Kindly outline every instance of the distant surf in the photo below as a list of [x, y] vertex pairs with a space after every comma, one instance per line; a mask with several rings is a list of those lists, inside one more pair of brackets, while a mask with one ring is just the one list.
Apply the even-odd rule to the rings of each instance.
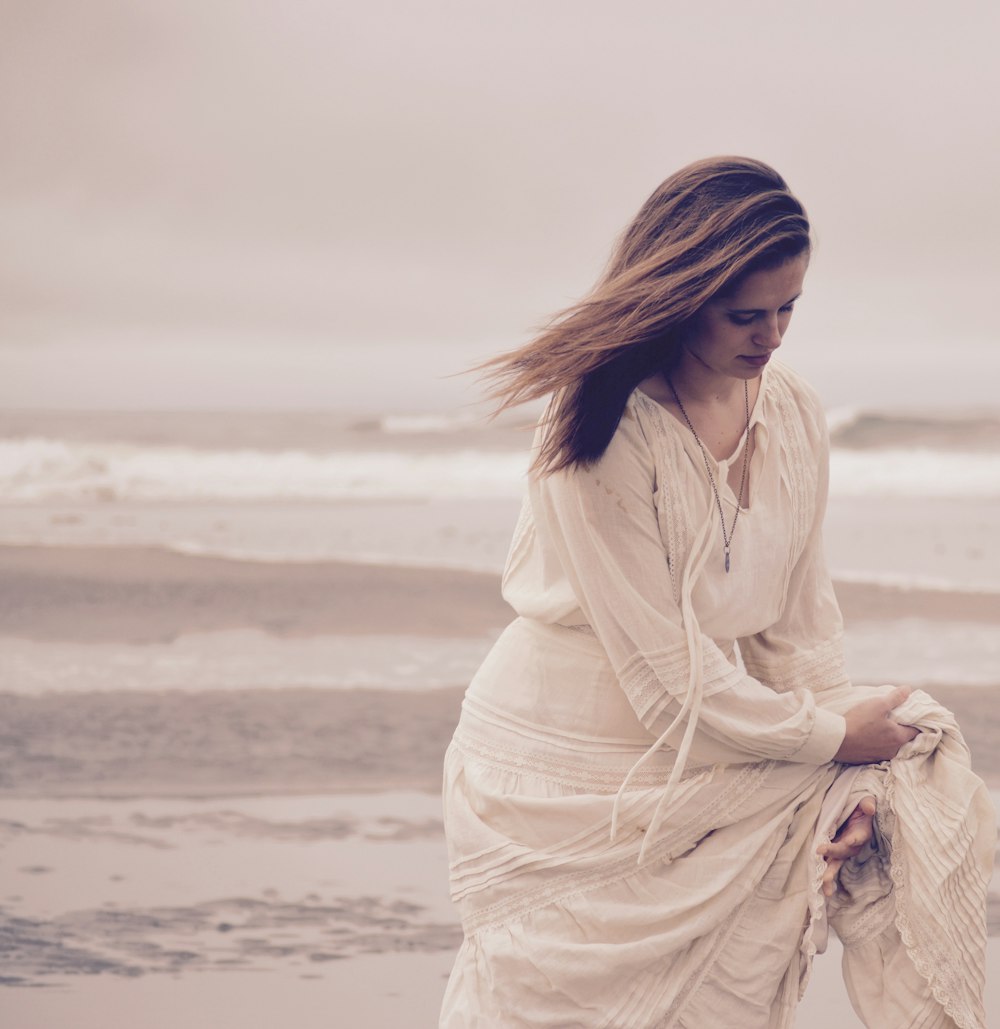
[[[325, 450], [211, 449], [39, 437], [0, 440], [0, 503], [150, 501], [205, 501], [324, 500], [516, 497], [523, 491], [528, 462], [527, 449], [477, 449], [467, 437], [462, 446], [429, 448], [409, 447]], [[898, 446], [853, 449], [835, 445], [831, 457], [831, 492], [833, 496], [955, 497], [1000, 498], [1000, 451]]]
[[941, 413], [930, 415], [912, 415], [897, 413], [884, 413], [844, 408], [828, 411], [828, 422], [833, 446], [839, 448], [861, 449], [884, 448], [896, 450], [913, 448], [939, 450], [979, 451], [1000, 451], [1000, 417], [991, 414], [975, 415], [949, 415]]

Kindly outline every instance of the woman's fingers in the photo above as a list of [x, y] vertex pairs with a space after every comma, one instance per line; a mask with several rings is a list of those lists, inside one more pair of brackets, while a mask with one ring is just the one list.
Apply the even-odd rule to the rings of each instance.
[[893, 717], [893, 712], [910, 694], [908, 687], [896, 687], [888, 695], [873, 697], [859, 703], [845, 712], [846, 730], [843, 741], [834, 756], [834, 760], [849, 764], [862, 764], [873, 763], [894, 758], [900, 747], [914, 738], [917, 733], [914, 727], [901, 725]]
[[833, 896], [837, 888], [837, 878], [845, 862], [860, 853], [866, 845], [871, 845], [874, 838], [874, 818], [877, 806], [874, 797], [866, 796], [861, 799], [855, 808], [838, 830], [832, 841], [818, 846], [817, 852], [827, 862], [822, 881], [822, 891], [826, 897]]
[[911, 689], [905, 686], [901, 686], [895, 688], [891, 694], [886, 698], [889, 704], [889, 708], [892, 709], [902, 704], [911, 695]]
[[[891, 719], [892, 711], [906, 701], [912, 692], [909, 687], [898, 687], [888, 696], [889, 708], [887, 712], [887, 718]], [[904, 742], [908, 742], [915, 738], [919, 734], [920, 730], [913, 726], [902, 723], [896, 723], [901, 731], [902, 738]]]
[[836, 893], [837, 887], [837, 879], [840, 869], [844, 862], [841, 860], [829, 861], [823, 875], [822, 884], [822, 892], [827, 897], [831, 897]]

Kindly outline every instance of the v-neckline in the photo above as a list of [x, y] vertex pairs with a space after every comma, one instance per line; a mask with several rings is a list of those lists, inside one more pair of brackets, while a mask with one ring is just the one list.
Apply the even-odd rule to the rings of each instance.
[[[754, 439], [754, 450], [748, 461], [747, 475], [749, 482], [745, 506], [739, 504], [737, 497], [728, 480], [728, 473], [731, 464], [743, 450], [747, 436], [761, 419], [760, 413], [769, 378], [769, 370], [766, 365], [761, 373], [758, 391], [750, 415], [749, 423], [729, 457], [720, 461], [696, 439], [690, 427], [656, 399], [637, 386], [636, 390], [656, 408], [662, 422], [672, 424], [680, 434], [686, 450], [693, 455], [697, 454], [699, 464], [703, 462], [702, 453], [708, 456], [715, 466], [713, 475], [721, 478], [720, 496], [734, 509], [738, 507], [742, 515], [749, 515], [754, 506], [753, 502], [760, 469], [757, 459], [758, 441]], [[726, 466], [725, 475], [720, 475], [722, 464]]]
[[[697, 447], [698, 443], [695, 439], [690, 426], [678, 416], [674, 412], [644, 390], [640, 386], [636, 386], [636, 390], [657, 407], [670, 422], [676, 425], [679, 431]], [[769, 380], [769, 369], [766, 365], [761, 371], [760, 384], [750, 415], [748, 428], [752, 429], [755, 424], [759, 419], [759, 411], [762, 405], [762, 399]], [[729, 457], [719, 461], [706, 448], [706, 452], [716, 464], [725, 463], [730, 463], [742, 448], [748, 429], [744, 428], [734, 450]]]

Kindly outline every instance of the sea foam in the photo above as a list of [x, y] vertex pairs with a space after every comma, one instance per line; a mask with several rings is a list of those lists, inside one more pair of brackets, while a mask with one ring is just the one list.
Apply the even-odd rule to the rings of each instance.
[[[313, 452], [242, 449], [218, 450], [36, 438], [0, 440], [0, 503], [116, 501], [220, 501], [485, 498], [516, 497], [523, 491], [529, 457], [525, 451], [462, 449], [427, 451], [386, 450]], [[1000, 498], [1000, 453], [926, 449], [833, 449], [831, 456], [831, 493], [835, 496], [955, 497]]]
[[305, 500], [475, 497], [508, 496], [521, 490], [528, 459], [525, 452], [458, 450], [434, 453], [391, 451], [309, 453], [304, 451], [212, 450], [32, 438], [0, 441], [0, 502], [81, 501], [192, 501], [199, 500], [244, 501], [275, 499]]

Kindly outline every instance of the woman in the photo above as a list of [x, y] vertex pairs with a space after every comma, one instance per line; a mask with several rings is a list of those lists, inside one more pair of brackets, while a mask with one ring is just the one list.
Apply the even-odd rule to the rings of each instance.
[[504, 570], [503, 595], [517, 613], [471, 683], [445, 765], [445, 816], [453, 887], [466, 935], [445, 994], [441, 1026], [716, 1027], [790, 1026], [815, 953], [823, 948], [828, 917], [846, 942], [848, 988], [861, 1017], [874, 1027], [981, 1025], [985, 890], [992, 859], [992, 809], [950, 715], [920, 692], [852, 687], [843, 668], [840, 615], [822, 553], [821, 526], [827, 491], [828, 444], [821, 404], [803, 380], [773, 360], [801, 291], [811, 249], [807, 216], [776, 171], [752, 159], [718, 158], [687, 166], [657, 188], [624, 234], [595, 290], [525, 347], [492, 363], [502, 408], [552, 394], [536, 439], [528, 494]]

